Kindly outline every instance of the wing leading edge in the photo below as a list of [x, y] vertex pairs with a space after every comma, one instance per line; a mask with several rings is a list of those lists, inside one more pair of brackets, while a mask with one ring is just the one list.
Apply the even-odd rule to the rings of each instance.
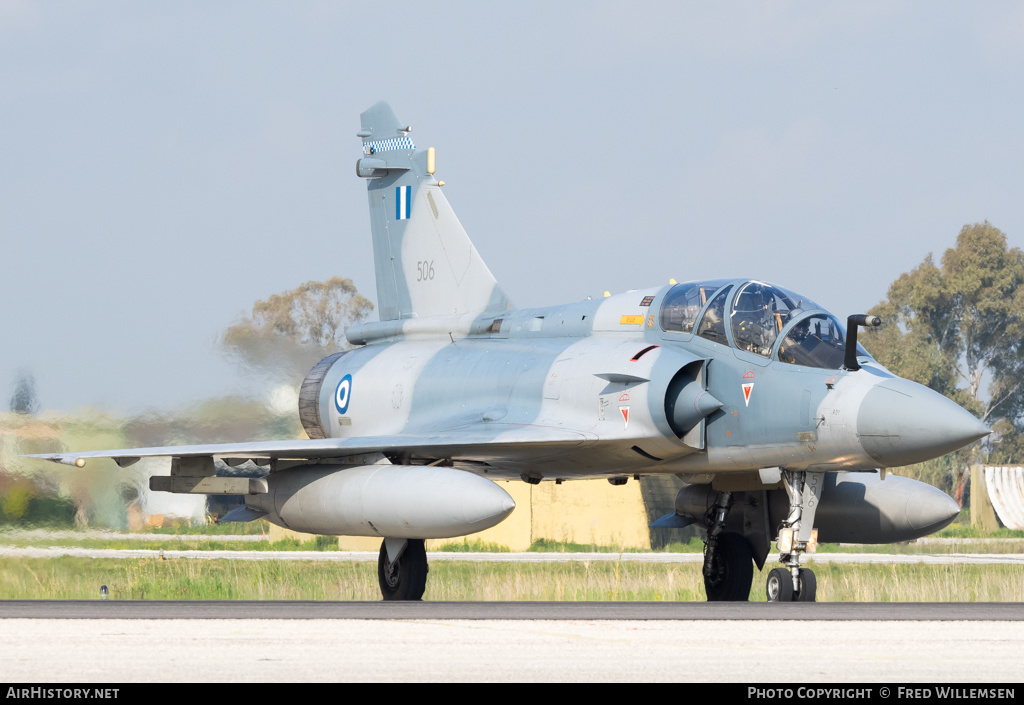
[[143, 458], [154, 457], [189, 458], [194, 457], [240, 460], [270, 460], [343, 459], [353, 456], [374, 453], [409, 453], [426, 457], [457, 457], [484, 461], [513, 452], [529, 455], [533, 452], [576, 448], [596, 442], [596, 435], [552, 427], [503, 425], [491, 423], [485, 429], [471, 428], [432, 434], [303, 440], [227, 443], [137, 448], [61, 453], [34, 454], [25, 456], [80, 467], [89, 459], [110, 458], [123, 468]]

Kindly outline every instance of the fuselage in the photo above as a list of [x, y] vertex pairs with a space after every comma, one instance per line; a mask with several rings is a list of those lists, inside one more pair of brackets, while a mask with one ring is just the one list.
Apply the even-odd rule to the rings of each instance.
[[[357, 346], [326, 365], [317, 392], [319, 431], [326, 437], [381, 436], [414, 433], [458, 434], [461, 428], [495, 438], [524, 429], [552, 429], [578, 437], [578, 444], [520, 449], [517, 454], [479, 452], [448, 458], [453, 464], [497, 477], [555, 479], [660, 473], [713, 474], [776, 467], [805, 470], [868, 470], [935, 457], [963, 444], [964, 436], [980, 437], [988, 430], [957, 405], [921, 386], [895, 377], [861, 350], [859, 371], [840, 369], [845, 332], [830, 313], [791, 292], [756, 281], [734, 280], [672, 285], [554, 307], [508, 311], [500, 315], [405, 320], [355, 325], [347, 335]], [[872, 419], [860, 418], [866, 404], [873, 408]], [[892, 401], [899, 412], [885, 414]], [[937, 421], [941, 434], [928, 430]]]

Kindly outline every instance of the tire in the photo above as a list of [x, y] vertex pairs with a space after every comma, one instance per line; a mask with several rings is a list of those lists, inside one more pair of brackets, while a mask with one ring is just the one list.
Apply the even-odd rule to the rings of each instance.
[[801, 602], [816, 602], [816, 577], [813, 571], [802, 567], [799, 571], [800, 590], [795, 596], [794, 600]]
[[794, 598], [793, 580], [789, 570], [782, 568], [775, 568], [770, 571], [766, 581], [766, 597], [768, 602], [792, 602]]
[[409, 539], [405, 549], [395, 563], [389, 566], [385, 546], [382, 542], [378, 563], [378, 577], [383, 600], [387, 601], [398, 600], [417, 601], [421, 599], [425, 591], [425, 585], [428, 569], [424, 539]]
[[714, 555], [714, 561], [710, 575], [704, 575], [705, 588], [708, 601], [748, 601], [753, 577], [753, 563], [752, 552], [746, 539], [738, 533], [727, 532], [719, 535]]

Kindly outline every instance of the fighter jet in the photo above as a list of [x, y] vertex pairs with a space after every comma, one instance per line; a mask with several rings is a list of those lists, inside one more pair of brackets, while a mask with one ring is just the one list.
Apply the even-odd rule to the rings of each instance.
[[[34, 456], [81, 467], [90, 458], [111, 458], [122, 468], [151, 455], [171, 457], [171, 474], [150, 478], [155, 491], [244, 495], [245, 503], [225, 520], [264, 519], [289, 529], [318, 534], [381, 537], [378, 577], [384, 600], [418, 600], [424, 594], [428, 569], [424, 540], [468, 535], [498, 524], [513, 511], [514, 501], [494, 480], [521, 480], [528, 483], [605, 478], [615, 486], [648, 475], [671, 473], [686, 481], [671, 512], [652, 526], [699, 526], [707, 532], [703, 571], [708, 600], [747, 600], [755, 566], [762, 571], [774, 541], [782, 563], [767, 574], [766, 591], [769, 601], [815, 601], [816, 579], [800, 560], [821, 541], [888, 543], [922, 537], [947, 525], [958, 513], [956, 502], [934, 487], [885, 473], [885, 469], [936, 458], [984, 437], [990, 430], [964, 409], [934, 391], [890, 373], [857, 344], [857, 327], [879, 325], [875, 316], [851, 315], [845, 325], [812, 299], [766, 281], [745, 278], [690, 281], [545, 308], [517, 309], [475, 249], [435, 178], [435, 150], [416, 148], [407, 126], [381, 101], [361, 115], [362, 152], [355, 173], [367, 182], [380, 321], [355, 324], [345, 334], [353, 348], [326, 357], [309, 372], [301, 386], [298, 413], [309, 439], [59, 453]], [[214, 460], [270, 466], [263, 478], [216, 477]]]

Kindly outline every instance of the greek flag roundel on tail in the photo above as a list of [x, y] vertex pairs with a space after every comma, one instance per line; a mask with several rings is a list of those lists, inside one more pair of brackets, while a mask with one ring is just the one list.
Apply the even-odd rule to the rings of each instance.
[[396, 216], [395, 220], [404, 220], [410, 218], [411, 204], [411, 197], [412, 185], [400, 186], [395, 188]]
[[480, 256], [451, 207], [439, 181], [433, 176], [434, 167], [426, 149], [417, 149], [408, 135], [412, 128], [400, 123], [389, 106], [381, 101], [362, 114], [359, 135], [363, 141], [363, 156], [356, 163], [356, 173], [367, 180], [377, 291], [377, 311], [382, 321], [444, 316], [492, 316], [513, 308], [511, 303]]

